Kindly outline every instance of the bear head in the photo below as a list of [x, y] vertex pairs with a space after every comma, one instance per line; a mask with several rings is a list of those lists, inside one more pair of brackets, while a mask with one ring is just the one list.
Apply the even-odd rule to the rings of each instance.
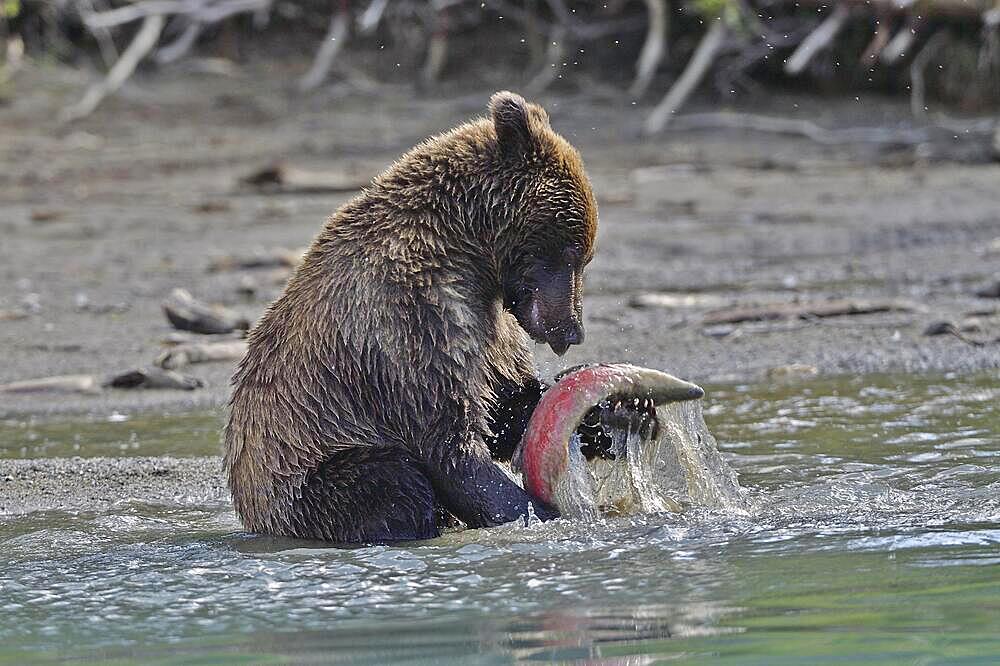
[[571, 345], [581, 343], [584, 338], [582, 303], [583, 269], [593, 257], [597, 225], [597, 205], [579, 153], [562, 137], [553, 131], [544, 109], [511, 92], [498, 92], [491, 99], [489, 109], [496, 136], [498, 171], [516, 196], [512, 198], [505, 228], [498, 239], [496, 251], [500, 270], [504, 305], [515, 316], [520, 326], [537, 342], [546, 343], [561, 356]]

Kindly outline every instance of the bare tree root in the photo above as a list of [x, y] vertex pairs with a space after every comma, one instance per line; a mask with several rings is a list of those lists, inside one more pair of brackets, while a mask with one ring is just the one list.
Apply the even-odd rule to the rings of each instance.
[[892, 38], [879, 55], [879, 59], [882, 64], [889, 66], [894, 65], [904, 58], [911, 48], [917, 36], [918, 21], [910, 17]]
[[532, 95], [536, 95], [548, 88], [557, 78], [561, 70], [560, 64], [564, 53], [564, 41], [567, 37], [567, 30], [561, 25], [557, 24], [549, 34], [549, 41], [543, 66], [525, 87], [526, 91]]
[[916, 56], [910, 66], [911, 90], [910, 104], [913, 117], [924, 118], [927, 114], [924, 72], [931, 58], [936, 54], [947, 39], [947, 33], [943, 30], [935, 33], [928, 41]]
[[143, 24], [135, 37], [102, 81], [90, 87], [78, 103], [65, 109], [60, 117], [63, 122], [70, 122], [88, 116], [110, 94], [116, 92], [131, 75], [139, 63], [154, 47], [166, 22], [162, 14], [152, 14], [143, 19]]
[[711, 66], [724, 45], [730, 33], [722, 20], [716, 20], [705, 34], [678, 80], [654, 109], [645, 123], [645, 133], [652, 134], [660, 132], [667, 126], [678, 109], [684, 104]]
[[635, 98], [640, 97], [645, 93], [657, 69], [668, 50], [669, 14], [668, 16], [667, 0], [645, 0], [648, 17], [647, 35], [636, 65], [636, 75], [629, 89], [629, 95]]
[[995, 130], [1000, 120], [989, 118], [959, 123], [942, 121], [939, 126], [907, 128], [903, 127], [863, 127], [836, 129], [827, 129], [807, 120], [725, 112], [710, 113], [675, 116], [669, 130], [725, 129], [800, 136], [824, 145], [839, 145], [855, 143], [906, 146], [915, 146], [933, 140], [936, 134], [946, 133], [950, 136], [959, 133], [985, 138]]
[[188, 25], [177, 39], [165, 46], [157, 50], [153, 57], [154, 61], [160, 64], [167, 64], [175, 62], [187, 54], [194, 45], [204, 29], [202, 22], [193, 22]]
[[807, 37], [803, 40], [799, 46], [787, 60], [784, 67], [786, 73], [793, 76], [800, 74], [817, 54], [827, 49], [844, 26], [850, 14], [847, 4], [838, 4], [827, 18]]
[[[107, 67], [111, 67], [119, 58], [119, 54], [108, 28], [96, 28], [91, 31], [97, 42], [103, 61]], [[94, 4], [93, 0], [78, 0], [82, 9], [91, 13], [95, 13], [97, 9]]]
[[438, 80], [446, 62], [448, 45], [448, 23], [446, 9], [438, 9], [434, 14], [434, 20], [433, 30], [427, 46], [426, 54], [421, 74], [421, 80], [426, 85], [432, 84]]
[[358, 33], [362, 35], [367, 35], [373, 33], [381, 21], [387, 7], [389, 3], [388, 0], [373, 0], [357, 20], [357, 25]]
[[334, 61], [347, 39], [350, 17], [346, 4], [342, 0], [339, 8], [331, 17], [330, 24], [309, 70], [299, 81], [299, 91], [305, 91], [311, 90], [321, 85], [328, 75]]

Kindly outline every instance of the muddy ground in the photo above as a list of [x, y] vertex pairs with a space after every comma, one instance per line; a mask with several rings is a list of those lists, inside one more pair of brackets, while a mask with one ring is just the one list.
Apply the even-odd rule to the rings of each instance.
[[[626, 360], [667, 370], [701, 383], [760, 379], [771, 369], [795, 363], [815, 366], [820, 373], [975, 371], [1000, 369], [1000, 344], [972, 345], [953, 336], [927, 337], [922, 331], [936, 319], [970, 323], [970, 338], [1000, 337], [1000, 300], [973, 296], [974, 289], [1000, 277], [1000, 164], [952, 161], [969, 153], [961, 143], [922, 146], [819, 145], [805, 139], [731, 131], [669, 132], [653, 139], [638, 135], [649, 104], [609, 101], [605, 96], [569, 91], [541, 95], [555, 128], [580, 147], [598, 193], [601, 220], [599, 250], [586, 278], [587, 342], [560, 359], [539, 347], [539, 365], [548, 376], [563, 365], [591, 360]], [[303, 98], [286, 92], [301, 62], [217, 74], [165, 71], [137, 80], [90, 118], [68, 128], [55, 122], [58, 110], [79, 96], [85, 78], [69, 70], [30, 65], [20, 73], [13, 102], [0, 111], [0, 383], [71, 372], [106, 374], [150, 363], [170, 330], [160, 305], [172, 288], [184, 287], [202, 299], [230, 305], [253, 319], [281, 289], [268, 270], [208, 273], [207, 266], [217, 255], [306, 245], [329, 214], [352, 194], [279, 195], [240, 191], [238, 178], [278, 158], [302, 167], [372, 175], [420, 139], [482, 112], [492, 90], [511, 85], [498, 73], [474, 87], [420, 94], [394, 86], [361, 93], [339, 85]], [[0, 417], [222, 406], [228, 397], [232, 363], [211, 363], [185, 369], [207, 382], [199, 391], [107, 391], [97, 395], [0, 395]], [[835, 298], [906, 299], [917, 310], [801, 321], [705, 326], [704, 312], [732, 305]], [[749, 100], [739, 109], [809, 119], [828, 127], [907, 123], [906, 101], [821, 99], [774, 94]], [[692, 296], [678, 307], [637, 308], [633, 300], [648, 291]], [[252, 298], [239, 293], [248, 278], [259, 288]], [[713, 103], [703, 101], [692, 110], [713, 110]]]

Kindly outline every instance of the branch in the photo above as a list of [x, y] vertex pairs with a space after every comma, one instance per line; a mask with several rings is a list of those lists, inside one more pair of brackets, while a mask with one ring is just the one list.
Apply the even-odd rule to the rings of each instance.
[[117, 91], [132, 74], [140, 61], [151, 51], [157, 42], [166, 21], [162, 15], [152, 15], [145, 18], [141, 27], [132, 41], [102, 81], [90, 87], [83, 97], [77, 104], [65, 109], [62, 114], [62, 122], [68, 122], [82, 118], [93, 112], [106, 96]]
[[711, 66], [729, 36], [729, 31], [721, 19], [716, 19], [699, 44], [680, 77], [652, 112], [645, 123], [645, 132], [649, 134], [657, 133], [665, 128], [675, 113], [686, 101]]
[[317, 52], [310, 70], [300, 79], [299, 90], [304, 91], [311, 90], [319, 86], [327, 77], [334, 60], [346, 41], [349, 23], [349, 14], [346, 3], [342, 0], [340, 7], [331, 17], [328, 30]]
[[661, 61], [668, 50], [667, 42], [669, 22], [666, 0], [645, 0], [648, 16], [648, 25], [647, 36], [637, 62], [636, 75], [629, 90], [629, 94], [634, 97], [641, 97], [647, 89]]
[[926, 116], [925, 81], [924, 72], [930, 59], [934, 56], [947, 38], [946, 32], [942, 30], [933, 34], [932, 36], [916, 56], [910, 66], [911, 88], [911, 96], [910, 100], [911, 112], [916, 118], [922, 118]]
[[202, 31], [204, 25], [200, 22], [195, 22], [188, 25], [179, 37], [172, 42], [161, 48], [154, 55], [154, 61], [159, 64], [168, 64], [174, 62], [187, 54], [196, 42]]
[[879, 56], [879, 60], [884, 64], [889, 66], [893, 65], [903, 58], [910, 49], [916, 39], [917, 33], [917, 22], [913, 19], [908, 19], [896, 34], [889, 42], [882, 51]]
[[838, 4], [827, 18], [806, 38], [786, 61], [784, 69], [786, 73], [793, 76], [801, 73], [812, 59], [819, 53], [828, 48], [836, 36], [844, 26], [851, 12], [846, 4]]
[[557, 77], [561, 69], [560, 65], [564, 49], [563, 44], [567, 36], [567, 31], [561, 24], [555, 24], [548, 36], [548, 46], [546, 51], [545, 62], [540, 70], [525, 87], [526, 91], [532, 95], [536, 95], [548, 87]]

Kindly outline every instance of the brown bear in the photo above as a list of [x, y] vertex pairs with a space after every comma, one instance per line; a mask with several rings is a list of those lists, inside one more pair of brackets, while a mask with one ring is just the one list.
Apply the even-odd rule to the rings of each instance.
[[371, 543], [436, 537], [440, 510], [475, 528], [514, 521], [532, 509], [542, 520], [557, 516], [555, 510], [533, 499], [493, 462], [510, 458], [543, 388], [535, 374], [531, 339], [549, 344], [557, 354], [582, 341], [582, 271], [594, 253], [597, 213], [595, 198], [578, 152], [551, 128], [545, 110], [507, 91], [491, 98], [488, 118], [472, 121], [415, 146], [328, 220], [283, 292], [249, 334], [249, 350], [236, 372], [229, 421], [225, 434], [225, 465], [236, 511], [249, 531], [346, 543]]

